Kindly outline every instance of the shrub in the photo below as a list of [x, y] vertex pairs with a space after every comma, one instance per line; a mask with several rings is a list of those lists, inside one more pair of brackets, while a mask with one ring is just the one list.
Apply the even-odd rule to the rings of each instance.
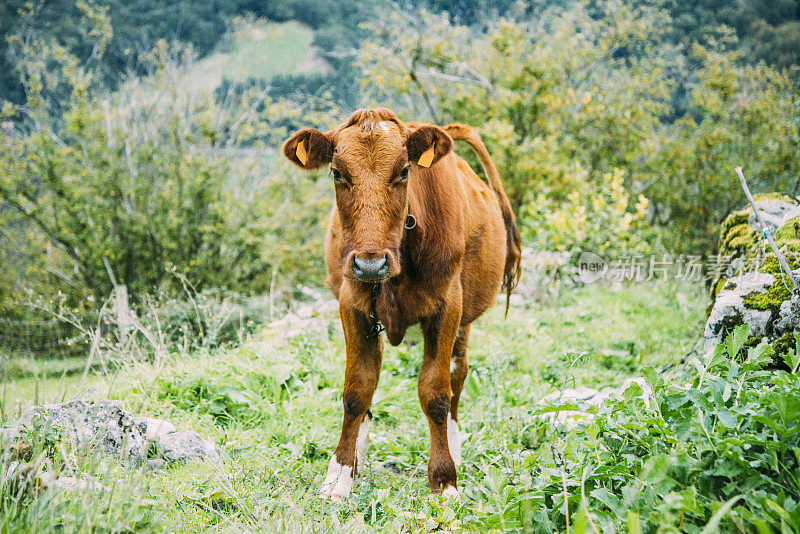
[[[87, 296], [98, 302], [111, 292], [113, 283], [125, 284], [133, 294], [143, 295], [161, 288], [169, 290], [174, 278], [169, 272], [174, 269], [189, 276], [199, 287], [243, 287], [257, 291], [258, 273], [267, 270], [261, 255], [261, 206], [257, 197], [234, 193], [239, 176], [223, 155], [214, 152], [228, 112], [208, 102], [191, 102], [177, 92], [175, 77], [177, 57], [163, 42], [153, 53], [154, 74], [109, 97], [93, 88], [93, 72], [56, 46], [50, 54], [32, 48], [23, 72], [28, 104], [12, 111], [32, 119], [18, 122], [16, 129], [0, 131], [0, 226], [20, 219], [35, 238], [29, 242], [18, 238], [13, 244], [31, 258], [28, 276], [33, 290], [63, 291], [74, 305], [85, 305]], [[61, 118], [51, 115], [47, 87], [53, 83], [70, 90]], [[229, 139], [239, 132], [229, 131]]]
[[[537, 248], [572, 252], [575, 260], [582, 251], [590, 251], [607, 258], [628, 254], [643, 254], [651, 251], [656, 240], [653, 229], [647, 223], [647, 213], [648, 201], [643, 195], [639, 196], [634, 212], [629, 211], [630, 195], [623, 185], [623, 172], [617, 169], [610, 173], [605, 173], [599, 186], [587, 185], [585, 189], [571, 192], [564, 203], [556, 203], [543, 194], [523, 209], [522, 216], [529, 223], [525, 228], [526, 242], [535, 244]], [[579, 168], [575, 172], [586, 172]]]
[[[667, 382], [653, 369], [645, 369], [645, 377], [653, 393], [648, 403], [643, 400], [640, 386], [633, 384], [620, 399], [610, 398], [600, 406], [587, 408], [593, 417], [578, 424], [577, 428], [562, 439], [543, 463], [526, 465], [521, 470], [530, 475], [530, 485], [521, 486], [515, 499], [524, 505], [509, 515], [536, 531], [563, 530], [565, 526], [564, 504], [566, 499], [574, 523], [591, 524], [603, 531], [681, 532], [720, 531], [795, 531], [800, 529], [800, 481], [797, 477], [800, 463], [800, 356], [792, 349], [783, 356], [789, 371], [764, 370], [763, 366], [771, 363], [772, 348], [765, 344], [745, 349], [749, 327], [738, 327], [724, 343], [701, 358], [694, 357], [685, 385]], [[576, 409], [575, 405], [564, 404], [539, 411]]]
[[[649, 199], [648, 221], [661, 228], [674, 253], [709, 254], [714, 250], [717, 227], [742, 198], [732, 167], [744, 165], [754, 191], [778, 190], [796, 194], [798, 128], [794, 106], [795, 92], [788, 74], [762, 64], [744, 67], [725, 46], [735, 40], [728, 29], [720, 28], [706, 47], [695, 46], [689, 53], [664, 43], [672, 22], [667, 13], [654, 5], [611, 2], [546, 9], [532, 22], [501, 19], [485, 33], [451, 23], [447, 16], [418, 11], [412, 18], [397, 12], [369, 24], [373, 34], [361, 47], [360, 62], [368, 95], [376, 102], [394, 104], [406, 113], [405, 119], [464, 122], [477, 126], [503, 177], [504, 184], [514, 207], [523, 213], [519, 223], [535, 232], [544, 214], [535, 204], [546, 194], [553, 215], [560, 216], [577, 206], [571, 194], [589, 197], [601, 186], [605, 175], [622, 169], [631, 215], [641, 193]], [[466, 157], [477, 168], [477, 160], [469, 153]]]

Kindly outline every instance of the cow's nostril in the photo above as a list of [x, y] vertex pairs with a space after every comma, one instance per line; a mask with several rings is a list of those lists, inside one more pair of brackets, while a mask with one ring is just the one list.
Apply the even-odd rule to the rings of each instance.
[[365, 258], [361, 258], [354, 254], [352, 261], [353, 271], [357, 278], [366, 281], [380, 279], [385, 275], [388, 269], [389, 263], [388, 255], [375, 259]]

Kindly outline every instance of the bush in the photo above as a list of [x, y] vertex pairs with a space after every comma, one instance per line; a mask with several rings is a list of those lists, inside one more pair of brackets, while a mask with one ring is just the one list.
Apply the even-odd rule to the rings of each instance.
[[[0, 131], [0, 226], [21, 219], [35, 239], [13, 243], [35, 262], [29, 266], [28, 279], [36, 292], [48, 286], [69, 296], [73, 305], [84, 305], [88, 296], [98, 302], [111, 292], [113, 283], [125, 284], [134, 295], [143, 295], [161, 288], [168, 290], [175, 280], [170, 271], [183, 272], [200, 287], [235, 287], [247, 290], [265, 290], [257, 274], [267, 269], [261, 254], [261, 206], [257, 197], [236, 193], [239, 177], [223, 154], [215, 152], [229, 112], [208, 102], [191, 102], [177, 92], [175, 53], [163, 43], [153, 51], [154, 74], [110, 97], [92, 88], [92, 71], [81, 65], [64, 50], [56, 47], [51, 57], [41, 57], [42, 52], [31, 48], [24, 79], [28, 94], [27, 104], [13, 111], [32, 120], [18, 123], [16, 129]], [[51, 82], [70, 89], [61, 119], [50, 114], [47, 87]], [[38, 247], [45, 243], [49, 254], [41, 254]], [[48, 69], [51, 60], [58, 68]], [[228, 131], [229, 139], [239, 132]]]
[[[635, 217], [640, 193], [649, 199], [648, 221], [661, 228], [674, 253], [709, 254], [714, 250], [717, 227], [742, 198], [732, 167], [742, 164], [754, 190], [778, 190], [796, 194], [796, 176], [800, 171], [794, 89], [788, 74], [763, 65], [742, 66], [726, 46], [735, 39], [727, 28], [719, 29], [707, 47], [696, 46], [688, 53], [664, 43], [672, 23], [667, 12], [651, 5], [604, 2], [544, 10], [534, 22], [500, 20], [485, 33], [451, 23], [447, 16], [418, 11], [411, 17], [395, 12], [369, 25], [373, 35], [361, 46], [360, 61], [368, 94], [377, 102], [406, 110], [405, 119], [428, 120], [443, 124], [456, 120], [477, 126], [503, 177], [504, 185], [524, 227], [535, 234], [545, 215], [537, 205], [544, 194], [555, 218], [576, 207], [573, 192], [586, 199], [603, 186], [604, 175], [621, 169], [629, 202], [625, 209]], [[466, 157], [477, 168], [477, 160], [469, 153]], [[575, 235], [591, 233], [589, 226]]]
[[[800, 528], [800, 483], [796, 475], [800, 467], [800, 381], [798, 353], [790, 351], [784, 355], [789, 372], [762, 369], [771, 362], [772, 351], [767, 344], [745, 349], [749, 327], [739, 327], [721, 344], [701, 358], [691, 358], [692, 370], [685, 385], [666, 382], [654, 369], [645, 369], [645, 377], [653, 393], [650, 402], [643, 402], [639, 385], [631, 385], [622, 398], [606, 400], [599, 408], [587, 408], [594, 418], [584, 421], [558, 444], [563, 448], [563, 470], [558, 449], [544, 464], [530, 465], [530, 488], [525, 488], [517, 497], [523, 505], [522, 525], [534, 518], [533, 531], [564, 530], [564, 484], [574, 526], [591, 524], [603, 531], [679, 532], [796, 531]], [[574, 410], [576, 405], [563, 405], [542, 410]]]
[[[575, 260], [582, 251], [593, 252], [608, 259], [622, 255], [646, 254], [651, 251], [656, 240], [653, 229], [647, 223], [648, 200], [641, 194], [635, 205], [635, 212], [629, 211], [629, 194], [623, 186], [623, 172], [616, 168], [612, 173], [606, 173], [597, 187], [587, 186], [588, 191], [575, 191], [569, 194], [565, 203], [555, 203], [544, 194], [531, 204], [525, 206], [522, 217], [531, 223], [525, 227], [526, 241], [543, 250], [570, 251]], [[575, 172], [586, 172], [579, 168]]]

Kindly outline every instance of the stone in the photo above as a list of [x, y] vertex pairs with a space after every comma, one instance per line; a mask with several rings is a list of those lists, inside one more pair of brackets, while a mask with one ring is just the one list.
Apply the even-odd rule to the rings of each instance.
[[765, 336], [768, 332], [768, 327], [773, 314], [767, 310], [757, 310], [746, 307], [744, 301], [745, 297], [754, 292], [763, 291], [775, 282], [775, 277], [771, 274], [759, 272], [752, 272], [729, 279], [717, 295], [704, 329], [704, 351], [721, 342], [734, 326], [745, 323], [752, 327], [751, 336]]
[[[122, 459], [126, 462], [141, 465], [151, 473], [159, 473], [169, 463], [191, 460], [218, 460], [219, 456], [213, 443], [193, 431], [177, 432], [173, 424], [164, 420], [147, 417], [135, 417], [125, 410], [121, 402], [102, 399], [93, 401], [81, 400], [33, 407], [27, 410], [13, 426], [0, 430], [0, 442], [9, 458], [23, 460], [31, 451], [29, 444], [33, 436], [70, 445], [67, 452], [74, 462], [74, 451]], [[62, 475], [45, 470], [41, 466], [50, 464], [48, 460], [37, 465], [28, 462], [12, 461], [5, 472], [15, 487], [28, 492], [37, 492], [44, 489], [79, 490], [107, 490], [104, 486], [94, 481]], [[152, 446], [161, 457], [147, 459]]]
[[[764, 239], [762, 229], [748, 205], [740, 210], [732, 213], [723, 221], [718, 247], [720, 260], [730, 262], [731, 269], [720, 270], [711, 285], [712, 302], [707, 309], [708, 317], [704, 331], [704, 350], [709, 350], [737, 326], [745, 324], [751, 328], [747, 346], [754, 346], [763, 341], [771, 345], [774, 353], [772, 366], [784, 366], [782, 355], [787, 351], [795, 349], [795, 334], [800, 328], [800, 296], [793, 295], [789, 274], [784, 272], [773, 252]], [[793, 271], [794, 278], [800, 280], [800, 198], [773, 193], [756, 195], [756, 204], [759, 214], [773, 232], [776, 245]], [[726, 278], [735, 275], [738, 269], [752, 272], [730, 279]]]
[[108, 488], [97, 482], [89, 480], [80, 479], [75, 477], [54, 475], [48, 472], [42, 472], [37, 475], [42, 487], [46, 489], [81, 490], [107, 491]]
[[198, 459], [218, 460], [219, 456], [214, 445], [200, 436], [197, 432], [191, 431], [185, 431], [181, 432], [173, 432], [162, 435], [158, 441], [158, 449], [163, 458], [170, 462]]
[[775, 333], [777, 336], [800, 331], [800, 293], [794, 293], [790, 298], [782, 303], [779, 310], [779, 315], [775, 325]]
[[70, 444], [73, 450], [117, 458], [140, 465], [145, 463], [151, 443], [166, 461], [173, 462], [200, 459], [217, 460], [219, 456], [213, 443], [203, 438], [196, 432], [191, 431], [177, 432], [173, 424], [164, 420], [147, 417], [135, 417], [125, 410], [121, 402], [101, 399], [92, 401], [81, 400], [38, 406], [28, 409], [13, 426], [0, 430], [0, 436], [5, 449], [10, 455], [18, 457], [25, 448], [22, 444], [31, 442], [31, 435], [47, 436], [51, 439]]
[[47, 433], [60, 441], [70, 443], [75, 450], [92, 450], [108, 456], [120, 457], [126, 460], [143, 459], [146, 453], [146, 423], [138, 421], [124, 409], [122, 403], [118, 401], [100, 400], [89, 402], [82, 400], [75, 400], [69, 402], [36, 406], [26, 410], [14, 426], [2, 430], [3, 443], [9, 440], [26, 441], [30, 433]]
[[318, 317], [325, 315], [338, 310], [338, 302], [334, 299], [321, 299], [316, 302], [300, 305], [295, 312], [290, 312], [281, 318], [269, 323], [268, 328], [281, 333], [287, 337], [291, 337], [311, 331], [323, 334], [327, 331], [327, 323], [317, 320]]
[[[551, 393], [542, 398], [537, 404], [542, 405], [573, 402], [581, 406], [599, 406], [606, 400], [613, 397], [621, 399], [630, 386], [637, 384], [641, 390], [640, 397], [648, 409], [653, 393], [643, 377], [632, 377], [627, 379], [619, 387], [609, 387], [599, 390], [582, 386], [575, 388], [569, 388]], [[573, 429], [580, 423], [591, 422], [596, 417], [578, 408], [578, 410], [561, 410], [553, 412], [546, 412], [540, 415], [541, 418], [568, 431]]]
[[[777, 198], [756, 201], [756, 206], [762, 220], [770, 227], [773, 232], [780, 227], [791, 218], [800, 215], [800, 208], [795, 199], [788, 198], [784, 199]], [[748, 218], [748, 224], [759, 233], [763, 230], [758, 224], [755, 214], [751, 212]]]
[[35, 464], [28, 462], [11, 462], [8, 466], [5, 474], [7, 481], [11, 482], [13, 493], [39, 493], [43, 490], [53, 489], [72, 490], [84, 490], [107, 491], [107, 487], [95, 481], [66, 476], [45, 471]]
[[138, 423], [144, 423], [146, 426], [146, 439], [149, 441], [154, 441], [166, 434], [177, 431], [176, 430], [175, 426], [171, 423], [167, 421], [148, 417], [137, 417], [135, 418]]

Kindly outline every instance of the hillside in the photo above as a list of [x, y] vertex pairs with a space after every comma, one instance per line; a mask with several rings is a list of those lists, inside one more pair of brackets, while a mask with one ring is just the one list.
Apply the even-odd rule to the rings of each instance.
[[297, 22], [273, 23], [261, 20], [241, 21], [234, 25], [234, 30], [226, 36], [213, 52], [192, 64], [181, 80], [180, 86], [192, 94], [203, 92], [210, 94], [219, 87], [224, 79], [236, 83], [246, 82], [250, 79], [260, 79], [267, 80], [277, 75], [291, 75], [325, 73], [329, 68], [326, 62], [318, 56], [312, 45], [314, 31], [310, 28]]

